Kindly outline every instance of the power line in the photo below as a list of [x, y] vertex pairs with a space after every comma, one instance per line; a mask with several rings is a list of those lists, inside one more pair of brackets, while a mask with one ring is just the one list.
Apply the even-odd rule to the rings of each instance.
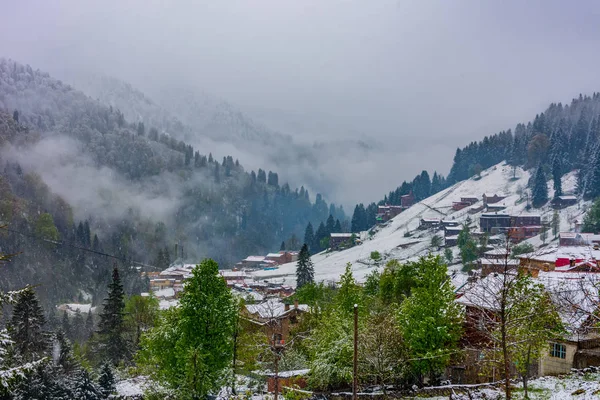
[[65, 246], [74, 248], [83, 251], [111, 258], [127, 263], [135, 264], [141, 266], [149, 268], [154, 268], [154, 266], [133, 260], [129, 260], [125, 258], [95, 250], [80, 246], [76, 245], [76, 244], [64, 241], [58, 241], [19, 231], [4, 226], [0, 228], [9, 232], [18, 234], [25, 237], [30, 238], [48, 243], [54, 244], [60, 246]]

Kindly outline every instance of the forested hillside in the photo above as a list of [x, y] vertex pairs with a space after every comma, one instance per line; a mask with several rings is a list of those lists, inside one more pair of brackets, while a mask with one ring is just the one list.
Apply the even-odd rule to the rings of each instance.
[[[319, 194], [313, 201], [305, 188], [294, 189], [280, 181], [276, 171], [247, 171], [231, 156], [213, 156], [208, 149], [198, 149], [142, 122], [130, 123], [118, 109], [103, 105], [44, 73], [5, 59], [0, 64], [0, 109], [5, 110], [0, 116], [2, 180], [2, 222], [28, 234], [45, 237], [54, 236], [60, 240], [76, 240], [79, 221], [85, 229], [80, 241], [86, 247], [99, 246], [104, 252], [160, 268], [177, 257], [195, 261], [210, 256], [226, 266], [251, 253], [277, 250], [281, 242], [303, 235], [306, 224], [326, 219], [330, 214], [343, 221], [345, 217], [342, 207], [327, 204]], [[19, 257], [7, 285], [29, 282], [48, 283], [37, 266], [55, 265], [54, 276], [62, 276], [53, 283], [63, 287], [51, 294], [55, 297], [75, 296], [75, 287], [88, 287], [77, 282], [89, 276], [80, 272], [86, 268], [93, 269], [97, 258], [43, 249], [36, 253], [25, 244], [34, 239], [10, 233], [0, 239], [2, 250], [8, 253], [22, 251], [30, 254]], [[76, 274], [78, 279], [70, 280], [67, 274]], [[43, 263], [40, 257], [51, 257]]]
[[578, 184], [578, 194], [585, 198], [593, 198], [600, 195], [600, 93], [595, 93], [590, 97], [581, 95], [569, 104], [553, 103], [542, 113], [535, 116], [532, 122], [517, 124], [513, 132], [511, 129], [486, 137], [481, 141], [472, 143], [461, 149], [457, 149], [448, 179], [449, 183], [454, 183], [472, 176], [483, 170], [505, 159], [513, 165], [531, 168], [542, 167], [548, 177], [561, 176], [565, 173], [574, 169], [579, 169]]
[[321, 134], [317, 143], [305, 135], [292, 136], [272, 129], [263, 123], [252, 118], [233, 105], [192, 86], [170, 86], [157, 83], [147, 86], [142, 90], [116, 78], [76, 72], [62, 73], [77, 88], [102, 103], [119, 109], [129, 121], [144, 123], [198, 148], [207, 148], [220, 152], [226, 152], [243, 160], [245, 165], [276, 170], [298, 185], [307, 185], [320, 191], [339, 195], [345, 191], [348, 183], [339, 178], [338, 165], [351, 159], [356, 163], [370, 159], [378, 146], [372, 142], [348, 138], [341, 140], [330, 139]]

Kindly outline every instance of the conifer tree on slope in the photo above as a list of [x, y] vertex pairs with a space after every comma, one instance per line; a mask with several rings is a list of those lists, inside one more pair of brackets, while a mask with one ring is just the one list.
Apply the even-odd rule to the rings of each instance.
[[554, 191], [554, 198], [557, 198], [562, 195], [562, 185], [561, 178], [562, 174], [561, 167], [561, 162], [559, 157], [555, 157], [552, 167], [552, 171]]
[[533, 187], [532, 192], [532, 203], [535, 208], [538, 208], [544, 205], [548, 200], [548, 190], [545, 175], [541, 163], [538, 168], [534, 177]]
[[17, 350], [21, 357], [26, 361], [31, 361], [42, 357], [48, 348], [48, 339], [43, 327], [46, 321], [42, 308], [39, 303], [33, 288], [29, 287], [20, 293], [14, 308], [10, 329], [11, 336]]
[[109, 363], [104, 363], [101, 367], [99, 372], [98, 383], [100, 391], [107, 399], [116, 389], [115, 380], [114, 374], [111, 367]]
[[127, 344], [124, 335], [124, 307], [125, 307], [123, 287], [120, 278], [118, 268], [115, 266], [112, 276], [112, 281], [108, 287], [108, 296], [104, 303], [100, 318], [98, 325], [99, 340], [101, 345], [101, 351], [103, 355], [115, 365], [116, 365], [124, 358], [127, 353]]
[[300, 288], [306, 284], [314, 282], [314, 268], [310, 256], [306, 242], [302, 247], [299, 253], [297, 264], [296, 272], [297, 282], [297, 288]]
[[99, 389], [96, 385], [91, 378], [89, 373], [86, 369], [82, 368], [78, 375], [74, 379], [73, 395], [75, 399], [84, 400], [101, 400], [105, 398], [101, 393]]
[[[309, 222], [306, 228], [304, 238], [304, 244], [309, 245], [307, 246], [312, 246], [312, 245], [314, 241], [314, 230], [312, 224]], [[311, 247], [310, 251], [315, 251]]]

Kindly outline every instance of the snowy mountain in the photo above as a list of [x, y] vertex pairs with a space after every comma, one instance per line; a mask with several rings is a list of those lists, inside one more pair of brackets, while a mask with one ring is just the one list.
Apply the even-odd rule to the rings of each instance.
[[112, 77], [70, 71], [59, 73], [64, 79], [101, 103], [109, 105], [120, 110], [128, 121], [143, 122], [147, 128], [154, 127], [160, 131], [191, 144], [196, 148], [218, 155], [229, 154], [243, 161], [246, 167], [254, 169], [259, 168], [277, 170], [284, 179], [294, 185], [303, 185], [314, 191], [328, 195], [341, 197], [353, 183], [339, 178], [335, 165], [350, 158], [356, 163], [369, 163], [381, 146], [363, 136], [359, 139], [345, 138], [314, 141], [304, 139], [302, 135], [295, 137], [272, 129], [226, 101], [194, 87], [160, 86], [146, 85], [143, 91], [126, 82]]
[[[402, 261], [411, 260], [432, 253], [443, 255], [443, 250], [433, 249], [430, 242], [434, 235], [444, 236], [443, 230], [420, 230], [419, 225], [422, 218], [434, 218], [457, 221], [460, 225], [470, 219], [472, 226], [479, 226], [479, 218], [484, 211], [479, 211], [470, 215], [469, 210], [483, 206], [481, 201], [459, 211], [453, 211], [452, 203], [463, 197], [476, 197], [480, 199], [484, 193], [508, 196], [499, 203], [507, 208], [502, 211], [514, 215], [538, 213], [550, 220], [553, 212], [549, 204], [538, 210], [527, 211], [529, 191], [526, 187], [531, 173], [520, 168], [515, 169], [503, 162], [483, 171], [479, 177], [474, 177], [456, 184], [414, 205], [386, 223], [361, 234], [362, 244], [342, 251], [322, 252], [311, 257], [315, 268], [315, 281], [336, 281], [343, 272], [347, 263], [351, 263], [354, 276], [358, 281], [364, 280], [366, 276], [376, 269], [381, 271], [387, 260], [396, 259]], [[257, 278], [291, 284], [295, 284], [295, 263], [281, 265], [278, 270], [257, 271], [252, 274]], [[572, 230], [574, 220], [581, 217], [589, 202], [582, 202], [576, 205], [560, 210], [561, 223], [560, 227], [562, 231]], [[576, 179], [575, 172], [562, 176], [563, 191], [567, 192], [575, 190]], [[467, 277], [461, 270], [463, 265], [456, 263], [448, 267], [455, 275], [457, 284]], [[371, 260], [371, 253], [376, 251], [381, 254], [382, 260], [378, 262]], [[538, 236], [527, 241], [537, 247], [543, 243]], [[458, 249], [453, 247], [454, 259], [458, 260]], [[552, 182], [548, 182], [550, 196], [553, 196]]]

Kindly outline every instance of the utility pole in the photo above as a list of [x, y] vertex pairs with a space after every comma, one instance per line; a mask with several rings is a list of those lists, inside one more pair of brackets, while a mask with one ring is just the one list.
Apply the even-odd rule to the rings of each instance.
[[274, 392], [274, 400], [278, 400], [279, 384], [279, 378], [278, 374], [279, 370], [278, 368], [279, 358], [279, 353], [276, 349], [275, 358], [275, 368], [274, 385], [275, 383]]
[[353, 371], [353, 400], [357, 400], [358, 396], [357, 394], [358, 390], [358, 304], [354, 304], [354, 348]]

